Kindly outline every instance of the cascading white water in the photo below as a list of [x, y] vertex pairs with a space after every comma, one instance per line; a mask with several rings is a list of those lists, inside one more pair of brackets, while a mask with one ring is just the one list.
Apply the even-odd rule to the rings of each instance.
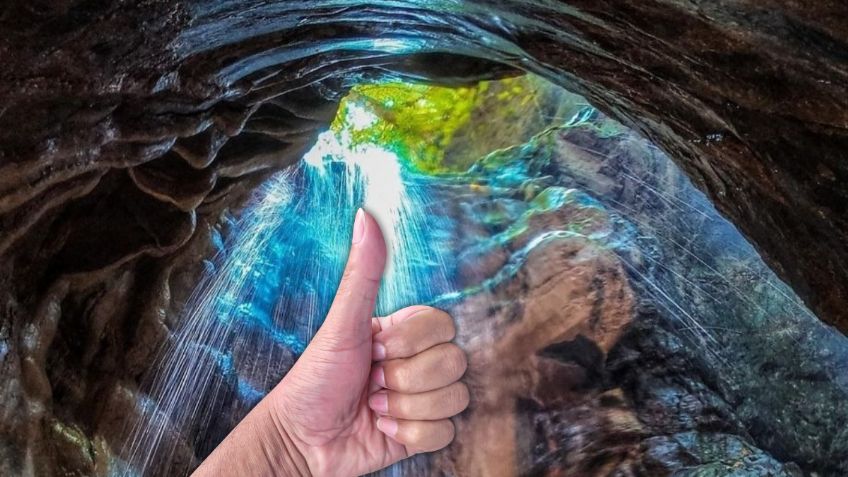
[[[674, 378], [701, 390], [719, 383], [711, 402], [727, 399], [747, 406], [747, 418], [783, 433], [783, 419], [814, 423], [818, 410], [836, 407], [846, 387], [843, 377], [811, 381], [806, 377], [824, 375], [848, 362], [844, 337], [822, 325], [771, 272], [742, 237], [661, 153], [633, 135], [607, 136], [602, 119], [593, 108], [583, 108], [561, 128], [552, 128], [519, 147], [498, 151], [475, 162], [469, 171], [425, 175], [407, 168], [405, 159], [380, 145], [355, 143], [349, 131], [368, 128], [378, 120], [374, 113], [351, 102], [343, 129], [324, 133], [303, 161], [267, 182], [230, 232], [226, 244], [196, 291], [144, 389], [148, 397], [139, 402], [142, 418], [133, 423], [114, 475], [161, 475], [192, 466], [175, 459], [205, 456], [264, 394], [279, 381], [312, 337], [330, 305], [347, 256], [354, 213], [362, 205], [378, 218], [388, 242], [390, 259], [378, 298], [378, 314], [416, 303], [436, 304], [455, 313], [461, 343], [470, 353], [495, 350], [469, 368], [489, 377], [493, 368], [517, 369], [517, 375], [498, 375], [499, 382], [476, 382], [480, 388], [511, 389], [535, 371], [513, 365], [534, 362], [545, 349], [497, 347], [499, 338], [513, 325], [522, 323], [526, 297], [535, 297], [527, 276], [556, 266], [557, 255], [528, 266], [530, 255], [572, 238], [587, 244], [587, 254], [615, 255], [640, 301], [659, 311], [645, 314], [655, 328], [647, 334], [647, 369], [634, 368], [626, 379], [652, 379], [651, 372], [677, 372]], [[482, 436], [460, 442], [460, 449], [512, 445], [529, 460], [539, 448], [569, 442], [535, 441], [530, 420], [520, 436]], [[386, 471], [390, 474], [420, 475], [432, 462], [422, 456]], [[790, 390], [811, 401], [788, 410], [770, 400]], [[568, 322], [557, 296], [550, 296], [550, 321]], [[674, 419], [673, 399], [690, 398], [670, 389], [670, 410], [657, 403], [665, 417]], [[641, 311], [622, 309], [619, 317], [639, 325]], [[515, 402], [507, 400], [499, 416], [512, 420]], [[810, 440], [811, 431], [788, 431], [780, 435]], [[756, 374], [765, 367], [781, 378], [766, 381]], [[817, 357], [819, 342], [837, 352]], [[521, 389], [523, 399], [534, 399], [531, 389]], [[561, 409], [554, 406], [543, 411], [557, 417]], [[604, 382], [587, 383], [587, 394]], [[658, 385], [654, 382], [643, 389], [650, 395]], [[679, 363], [684, 348], [689, 364]], [[822, 423], [808, 426], [817, 433]], [[698, 418], [698, 409], [685, 410]]]
[[[403, 306], [427, 301], [450, 288], [444, 264], [435, 250], [434, 223], [427, 223], [424, 195], [408, 177], [394, 153], [373, 145], [351, 146], [348, 134], [322, 133], [317, 143], [300, 164], [277, 175], [260, 189], [215, 262], [218, 266], [205, 277], [186, 306], [184, 315], [154, 368], [147, 399], [141, 402], [143, 419], [133, 425], [123, 453], [127, 461], [114, 464], [113, 475], [149, 475], [151, 469], [170, 469], [175, 450], [165, 437], [176, 432], [214, 441], [216, 413], [238, 416], [246, 413], [281, 377], [293, 357], [303, 351], [325, 315], [342, 272], [349, 245], [354, 214], [359, 206], [366, 208], [379, 221], [389, 248], [389, 261], [378, 298], [378, 313], [386, 313]], [[351, 108], [351, 120], [358, 125], [375, 119], [365, 110]], [[238, 396], [226, 396], [227, 388], [237, 388]]]

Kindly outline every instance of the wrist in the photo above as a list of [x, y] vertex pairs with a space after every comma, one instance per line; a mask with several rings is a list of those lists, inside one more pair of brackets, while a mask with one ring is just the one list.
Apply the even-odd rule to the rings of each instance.
[[299, 425], [297, 417], [303, 414], [303, 410], [299, 409], [298, 405], [290, 400], [288, 395], [279, 388], [273, 391], [266, 399], [269, 406], [269, 413], [275, 426], [279, 429], [278, 433], [286, 446], [290, 449], [289, 453], [302, 469], [302, 475], [313, 477], [336, 476], [344, 474], [343, 470], [333, 466], [329, 463], [320, 438], [316, 439], [303, 434], [303, 426]]
[[290, 427], [286, 422], [274, 409], [268, 409], [264, 420], [271, 423], [278, 440], [279, 455], [281, 461], [277, 464], [286, 471], [286, 473], [274, 475], [283, 475], [295, 477], [313, 477], [305, 455], [301, 452], [296, 443], [293, 435], [290, 431]]
[[194, 473], [193, 477], [265, 476], [270, 477], [311, 477], [311, 473], [304, 457], [298, 449], [289, 431], [277, 414], [262, 401], [250, 412], [201, 465]]

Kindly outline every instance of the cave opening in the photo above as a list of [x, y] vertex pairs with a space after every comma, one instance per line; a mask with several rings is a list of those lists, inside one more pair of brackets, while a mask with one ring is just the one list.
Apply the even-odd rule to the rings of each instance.
[[[481, 396], [457, 423], [457, 446], [434, 457], [423, 455], [394, 466], [402, 474], [496, 475], [504, 467], [525, 474], [556, 471], [580, 475], [647, 472], [657, 475], [693, 468], [705, 472], [795, 476], [808, 471], [831, 473], [840, 470], [839, 446], [828, 446], [848, 410], [843, 403], [846, 384], [838, 372], [848, 360], [847, 339], [818, 320], [762, 260], [756, 251], [664, 153], [637, 133], [608, 118], [582, 98], [531, 74], [455, 87], [393, 80], [355, 85], [340, 102], [335, 118], [301, 160], [262, 184], [242, 214], [225, 219], [217, 238], [218, 248], [149, 378], [110, 472], [125, 475], [164, 475], [192, 468], [285, 373], [309, 341], [325, 315], [342, 272], [351, 232], [347, 225], [360, 205], [372, 211], [386, 233], [392, 257], [378, 297], [378, 314], [419, 302], [450, 310], [459, 323], [458, 341], [470, 353], [469, 386]], [[264, 121], [260, 110], [251, 120]]]

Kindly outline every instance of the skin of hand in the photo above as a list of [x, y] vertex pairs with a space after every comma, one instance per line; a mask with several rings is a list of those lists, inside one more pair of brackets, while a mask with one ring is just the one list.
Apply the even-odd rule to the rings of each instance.
[[468, 388], [460, 380], [467, 366], [465, 353], [451, 341], [455, 334], [454, 322], [448, 314], [430, 307], [414, 306], [402, 309], [388, 316], [372, 318], [379, 284], [386, 262], [386, 246], [378, 223], [360, 208], [355, 219], [352, 246], [344, 274], [326, 320], [302, 355], [286, 376], [238, 425], [195, 472], [195, 476], [277, 476], [281, 475], [352, 476], [376, 471], [417, 453], [435, 451], [448, 445], [454, 437], [454, 427], [450, 418], [464, 410], [469, 402]]

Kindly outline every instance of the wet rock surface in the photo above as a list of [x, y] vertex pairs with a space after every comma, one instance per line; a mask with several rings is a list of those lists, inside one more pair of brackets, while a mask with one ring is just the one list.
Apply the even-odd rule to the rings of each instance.
[[[667, 475], [762, 476], [843, 475], [848, 451], [840, 437], [847, 414], [845, 383], [837, 377], [848, 360], [848, 344], [841, 334], [821, 324], [776, 278], [737, 233], [653, 146], [631, 133], [616, 131], [611, 138], [604, 117], [592, 112], [581, 122], [547, 131], [526, 144], [495, 153], [477, 162], [468, 173], [413, 178], [411, 184], [429, 184], [430, 227], [458, 254], [452, 269], [459, 292], [440, 295], [434, 301], [457, 317], [458, 341], [468, 352], [472, 406], [456, 420], [457, 438], [451, 448], [401, 464], [398, 471], [414, 475], [464, 475], [663, 476]], [[185, 473], [207, 454], [258, 397], [244, 393], [242, 383], [249, 380], [260, 395], [285, 373], [292, 361], [227, 345], [217, 350], [232, 363], [224, 367], [214, 349], [198, 340], [198, 360], [208, 360], [216, 390], [203, 401], [216, 418], [165, 429], [160, 455], [147, 470], [152, 473]], [[284, 241], [269, 263], [295, 249], [305, 256], [317, 255], [327, 245], [292, 213], [298, 239]], [[307, 302], [319, 286], [294, 280], [276, 294]], [[142, 430], [156, 424], [161, 403], [151, 399], [148, 412], [138, 417]], [[305, 165], [293, 183], [304, 185], [329, 173], [312, 171]], [[262, 343], [263, 334], [250, 333], [237, 335], [243, 343]], [[251, 382], [257, 368], [266, 381]], [[685, 254], [675, 247], [686, 240]], [[138, 412], [129, 400], [126, 412]]]
[[[460, 319], [458, 343], [469, 353], [469, 371], [466, 379], [473, 397], [472, 409], [457, 425], [457, 445], [451, 448], [451, 473], [455, 475], [515, 475], [517, 470], [528, 468], [527, 445], [544, 445], [548, 441], [575, 448], [562, 452], [569, 454], [587, 444], [596, 446], [601, 453], [616, 453], [603, 438], [606, 424], [621, 424], [622, 435], [641, 427], [633, 415], [608, 416], [592, 403], [578, 410], [600, 381], [605, 356], [632, 317], [634, 301], [623, 271], [610, 252], [600, 250], [583, 239], [553, 239], [532, 249], [514, 278], [491, 290], [471, 296], [449, 311]], [[545, 427], [541, 424], [527, 426], [527, 420], [533, 418], [533, 404], [544, 409], [555, 408], [575, 415], [563, 419], [584, 428], [587, 435], [564, 436], [536, 439], [534, 433]], [[591, 450], [570, 457], [574, 462], [564, 466], [566, 473], [577, 470], [591, 460]], [[522, 357], [506, 361], [505, 356]], [[616, 422], [630, 418], [628, 423]]]
[[[396, 57], [405, 54], [449, 51], [487, 58], [542, 73], [581, 94], [664, 149], [754, 242], [777, 271], [828, 322], [844, 326], [848, 264], [844, 149], [846, 145], [846, 47], [848, 40], [843, 4], [831, 0], [805, 5], [780, 0], [706, 3], [562, 1], [544, 5], [515, 1], [467, 1], [457, 10], [417, 4], [334, 2], [246, 2], [232, 3], [156, 1], [130, 5], [115, 1], [92, 4], [74, 0], [54, 4], [11, 1], [0, 10], [3, 62], [0, 126], [3, 167], [0, 208], [7, 236], [23, 236], [40, 217], [86, 193], [104, 170], [130, 168], [137, 187], [184, 210], [195, 206], [208, 192], [215, 176], [241, 175], [260, 166], [245, 157], [275, 152], [296, 156], [297, 145], [309, 136], [278, 138], [263, 128], [261, 137], [241, 136], [244, 121], [259, 108], [274, 109], [274, 102], [320, 112], [324, 100], [316, 99], [312, 86], [329, 78], [374, 78], [388, 74], [462, 82], [477, 74], [514, 74], [483, 60], [434, 55]], [[169, 151], [188, 159], [200, 172], [163, 164], [136, 169], [141, 164], [167, 156]]]
[[[0, 393], [2, 397], [0, 474], [103, 475], [131, 407], [142, 401], [137, 383], [168, 336], [216, 244], [222, 212], [239, 209], [248, 193], [275, 171], [295, 162], [334, 115], [338, 98], [353, 81], [390, 77], [426, 78], [452, 85], [534, 69], [586, 96], [603, 110], [637, 129], [669, 153], [823, 319], [845, 330], [848, 289], [846, 194], [846, 28], [842, 3], [822, 1], [807, 6], [789, 2], [560, 2], [544, 5], [521, 2], [468, 2], [462, 11], [420, 5], [265, 2], [68, 2], [6, 2], [0, 9], [0, 257]], [[812, 324], [805, 312], [770, 305], [759, 310], [737, 300], [726, 306], [725, 316], [758, 316], [741, 329], [733, 319], [711, 325], [726, 329], [722, 349], [759, 352], [754, 364], [721, 367], [724, 372], [748, 368], [728, 385], [706, 372], [720, 360], [681, 365], [680, 375], [703, 373], [711, 391], [651, 398], [652, 402], [705, 401], [684, 417], [653, 417], [631, 404], [649, 398], [622, 384], [587, 394], [580, 402], [590, 409], [603, 409], [607, 392], [626, 403], [591, 415], [593, 429], [604, 429], [603, 420], [623, 422], [621, 453], [630, 456], [630, 442], [643, 442], [634, 461], [650, 475], [700, 465], [706, 473], [741, 468], [725, 460], [713, 467], [719, 448], [728, 456], [759, 455], [738, 465], [775, 473], [778, 460], [830, 475], [845, 474], [840, 337]], [[584, 157], [584, 165], [570, 161], [571, 184], [622, 202], [647, 195], [644, 182], [657, 174], [629, 162], [631, 179], [616, 173], [617, 163], [598, 164], [587, 151], [603, 142], [583, 137], [569, 158]], [[732, 286], [712, 284], [695, 259], [672, 269], [705, 288], [692, 301], [731, 296], [729, 290], [766, 272], [733, 265], [735, 256], [708, 266], [739, 279]], [[525, 422], [546, 422], [559, 413], [546, 408], [544, 397], [515, 397]], [[629, 333], [610, 353], [602, 375], [626, 373], [625, 349], [640, 342]], [[648, 255], [634, 279], [670, 280], [675, 274], [653, 263], [669, 257]], [[549, 355], [538, 364], [568, 382], [590, 365], [565, 365]], [[668, 218], [685, 231], [677, 240], [701, 233], [697, 213]], [[174, 431], [171, 438], [186, 469], [196, 461], [196, 451]], [[707, 234], [697, 257], [714, 256], [724, 236]], [[444, 54], [407, 54], [428, 49], [480, 55], [512, 66]], [[537, 453], [541, 468], [551, 468], [564, 452], [549, 450]], [[664, 224], [649, 221], [657, 210], [646, 206], [634, 217], [655, 230]], [[494, 251], [475, 252], [494, 271], [504, 262]], [[515, 187], [532, 196], [549, 186], [542, 180]], [[537, 436], [561, 436], [570, 431], [546, 424]], [[782, 385], [773, 393], [760, 393], [761, 377]], [[667, 344], [648, 340], [651, 357]], [[546, 354], [569, 354], [562, 342]], [[640, 312], [627, 319], [637, 332]], [[734, 364], [741, 357], [731, 352], [722, 359]], [[704, 406], [723, 417], [700, 416]], [[663, 418], [691, 424], [667, 427]], [[671, 305], [657, 314], [682, 314]], [[650, 379], [642, 388], [664, 389]], [[630, 428], [635, 414], [642, 430]], [[788, 368], [784, 356], [797, 358]]]
[[[469, 207], [475, 212], [457, 212], [457, 217], [478, 217], [501, 232], [489, 237], [493, 230], [462, 228], [469, 244], [489, 243], [460, 256], [459, 270], [501, 269], [501, 280], [446, 307], [459, 319], [459, 342], [470, 352], [468, 379], [474, 397], [470, 409], [457, 420], [457, 443], [430, 460], [431, 475], [678, 475], [801, 476], [813, 471], [823, 475], [841, 475], [847, 449], [831, 445], [840, 431], [831, 425], [846, 417], [842, 386], [821, 386], [840, 365], [817, 360], [817, 342], [844, 338], [821, 325], [780, 290], [770, 290], [772, 301], [786, 301], [766, 317], [757, 317], [764, 295], [751, 294], [756, 304], [747, 299], [751, 284], [726, 280], [725, 256], [750, 256], [752, 250], [734, 250], [733, 233], [712, 223], [700, 224], [701, 235], [692, 236], [691, 224], [702, 213], [717, 221], [709, 207], [679, 208], [674, 200], [695, 192], [686, 181], [679, 182], [679, 172], [664, 168], [665, 160], [640, 139], [624, 134], [611, 141], [596, 126], [597, 122], [550, 131], [527, 144], [487, 157], [473, 168], [496, 199]], [[658, 299], [655, 284], [684, 268], [704, 297]], [[582, 191], [557, 187], [529, 188], [523, 178], [540, 176], [539, 169], [549, 173], [547, 183], [580, 185]], [[794, 357], [780, 352], [781, 327], [792, 328]], [[710, 234], [725, 234], [722, 252], [699, 255], [712, 246]], [[688, 238], [691, 255], [681, 254], [671, 244]], [[697, 323], [687, 322], [680, 312], [698, 313]], [[762, 319], [772, 321], [772, 328], [750, 328]], [[749, 273], [765, 273], [765, 267], [752, 262]], [[661, 197], [651, 190], [654, 186], [671, 194]], [[646, 237], [660, 230], [671, 237]], [[530, 240], [535, 244], [525, 256], [522, 252]], [[463, 266], [464, 261], [481, 264], [476, 267]], [[803, 317], [784, 315], [789, 309]], [[772, 275], [755, 279], [776, 281]], [[693, 325], [705, 328], [692, 334]], [[809, 342], [803, 335], [817, 335]]]

